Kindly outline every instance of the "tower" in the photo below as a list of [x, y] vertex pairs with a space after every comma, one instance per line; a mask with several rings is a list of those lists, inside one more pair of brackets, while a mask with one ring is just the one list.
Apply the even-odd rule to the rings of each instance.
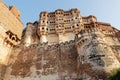
[[56, 33], [58, 36], [59, 43], [63, 42], [63, 36], [65, 31], [64, 26], [64, 11], [60, 9], [59, 9], [55, 11], [55, 29]]
[[70, 11], [72, 15], [73, 25], [72, 24], [73, 31], [76, 35], [83, 27], [82, 17], [79, 10], [75, 8], [74, 9], [70, 9], [72, 10]]
[[20, 20], [20, 13], [18, 9], [14, 6], [9, 7], [0, 0], [0, 52], [1, 50], [0, 55], [0, 63], [3, 64], [7, 64], [7, 63], [9, 59], [10, 54], [11, 56], [11, 51], [13, 48], [15, 46], [20, 43], [22, 30], [23, 26], [22, 22]]
[[47, 19], [48, 13], [47, 12], [43, 12], [40, 14], [40, 18], [38, 26], [38, 31], [37, 32], [40, 38], [40, 43], [46, 43], [47, 42], [47, 38], [48, 28], [48, 24], [47, 26], [48, 22], [48, 17]]
[[83, 27], [82, 16], [80, 15], [80, 11], [78, 9], [74, 8], [75, 9], [71, 9], [67, 11], [61, 10], [63, 9], [58, 9], [53, 12], [42, 12], [40, 13], [39, 22], [37, 33], [38, 34], [40, 39], [40, 43], [47, 42], [48, 42], [49, 46], [50, 45], [63, 42], [73, 40], [75, 39], [75, 34], [77, 34]]
[[30, 45], [32, 41], [31, 42], [32, 38], [31, 39], [32, 31], [31, 33], [33, 25], [33, 24], [29, 22], [28, 24], [27, 22], [27, 26], [25, 32], [24, 41], [23, 41], [25, 44], [25, 46], [29, 46]]

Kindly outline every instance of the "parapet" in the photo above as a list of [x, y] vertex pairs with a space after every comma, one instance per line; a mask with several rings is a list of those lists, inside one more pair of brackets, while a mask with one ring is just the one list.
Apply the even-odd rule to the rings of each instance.
[[20, 19], [20, 15], [21, 15], [18, 9], [14, 6], [10, 6], [9, 9], [16, 17], [16, 18]]
[[33, 23], [32, 22], [29, 22], [25, 25], [29, 26], [27, 25], [33, 25]]
[[49, 17], [47, 16], [51, 14], [52, 15], [55, 14], [53, 15], [58, 14], [64, 14], [65, 15], [67, 13], [71, 13], [69, 14], [73, 13], [72, 14], [76, 13], [80, 14], [80, 11], [76, 8], [72, 8], [72, 9], [65, 11], [62, 9], [58, 9], [53, 12], [48, 12], [44, 11], [40, 13], [40, 17]]
[[65, 11], [61, 9], [57, 9], [57, 10], [54, 11], [56, 12], [63, 12]]
[[6, 26], [3, 27], [7, 30], [9, 30], [17, 35], [20, 40], [21, 38], [22, 31], [23, 25], [23, 24], [20, 19], [20, 13], [18, 9], [14, 6], [12, 6], [8, 7], [6, 4], [1, 1], [0, 2], [0, 22]]
[[47, 17], [48, 12], [44, 11], [40, 13], [40, 17]]
[[93, 22], [97, 22], [97, 18], [95, 16], [91, 15], [90, 15], [86, 17], [82, 17], [83, 22], [89, 23]]
[[80, 13], [80, 12], [77, 8], [73, 8], [69, 11], [76, 13]]

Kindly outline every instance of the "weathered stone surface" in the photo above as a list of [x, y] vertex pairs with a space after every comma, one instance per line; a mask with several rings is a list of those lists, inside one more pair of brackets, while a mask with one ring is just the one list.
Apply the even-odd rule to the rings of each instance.
[[0, 55], [0, 64], [6, 64], [7, 66], [7, 62], [8, 64], [10, 54], [13, 47], [14, 46], [20, 43], [21, 36], [22, 32], [23, 25], [21, 21], [20, 20], [20, 14], [16, 7], [15, 6], [13, 7], [14, 6], [9, 7], [0, 0], [0, 52], [1, 50]]
[[[8, 47], [8, 46], [12, 46], [12, 52], [6, 57], [8, 61], [8, 65], [0, 65], [0, 75], [1, 79], [6, 80], [78, 80], [82, 78], [84, 80], [105, 80], [111, 70], [115, 68], [119, 68], [120, 66], [120, 31], [112, 27], [111, 26], [111, 25], [107, 23], [97, 22], [97, 20], [95, 16], [82, 17], [80, 14], [79, 10], [75, 9], [71, 9], [70, 11], [64, 11], [59, 9], [57, 10], [53, 13], [42, 12], [40, 15], [40, 21], [38, 22], [31, 23], [29, 22], [23, 32], [21, 43], [18, 46], [17, 39], [19, 41], [20, 34], [21, 29], [22, 28], [18, 27], [22, 25], [19, 19], [20, 14], [15, 7], [10, 7], [10, 11], [0, 0], [0, 9], [2, 8], [3, 9], [2, 13], [0, 13], [1, 20], [3, 24], [8, 25], [4, 27], [9, 29], [14, 28], [13, 29], [13, 30], [8, 31], [4, 34], [5, 30], [0, 27], [2, 31], [0, 31], [3, 35], [2, 37], [9, 36], [5, 38], [4, 42], [7, 43], [7, 49]], [[0, 46], [1, 50], [5, 46]], [[13, 22], [7, 22], [11, 20], [12, 20], [13, 18]], [[7, 14], [8, 12], [10, 15], [9, 17]], [[13, 34], [14, 31], [17, 35]], [[8, 20], [6, 20], [6, 17], [8, 17]], [[6, 49], [5, 49], [6, 52], [8, 50]], [[13, 27], [16, 26], [17, 28]], [[63, 18], [65, 19], [60, 19]], [[6, 23], [4, 22], [7, 21]]]
[[[20, 46], [19, 48], [20, 50], [17, 56], [14, 56], [15, 52], [16, 53], [14, 50], [13, 56], [17, 58], [16, 59], [12, 58], [9, 60], [13, 61], [10, 63], [8, 63], [12, 65], [7, 69], [11, 68], [11, 72], [5, 75], [6, 78], [4, 79], [17, 79], [18, 77], [19, 76], [23, 78], [28, 79], [25, 77], [39, 77], [39, 79], [46, 80], [48, 79], [44, 79], [44, 77], [49, 78], [49, 75], [51, 75], [52, 79], [49, 80], [55, 79], [54, 80], [67, 77], [68, 78], [74, 78], [77, 74], [76, 75], [77, 69], [77, 50], [74, 44], [72, 43], [73, 44], [57, 45], [49, 47], [46, 44], [45, 48], [38, 44], [27, 47], [29, 48], [20, 49]], [[10, 76], [16, 76], [16, 78], [11, 78]], [[56, 75], [58, 77], [53, 77]], [[9, 76], [7, 76], [8, 74]]]
[[[103, 80], [108, 76], [110, 71], [115, 68], [119, 68], [120, 67], [119, 58], [120, 58], [118, 54], [119, 54], [119, 45], [110, 45], [104, 39], [106, 39], [106, 37], [103, 37], [103, 33], [97, 33], [93, 34], [89, 33], [89, 34], [84, 33], [80, 35], [84, 37], [77, 37], [75, 41], [72, 41], [54, 45], [51, 46], [47, 44], [34, 44], [30, 46], [26, 47], [22, 44], [17, 47], [17, 46], [13, 49], [12, 58], [10, 58], [10, 62], [9, 65], [11, 66], [7, 67], [7, 69], [5, 75], [5, 80], [17, 80], [15, 79], [22, 80], [28, 80], [26, 79], [33, 80], [40, 80], [38, 79], [45, 80], [73, 80], [80, 79], [81, 77], [85, 79], [85, 80], [89, 79], [90, 80], [94, 80], [103, 79]], [[114, 43], [110, 42], [112, 43], [110, 44], [116, 44]], [[76, 35], [79, 36], [79, 35], [80, 34]], [[100, 34], [99, 35], [99, 36], [96, 35]]]
[[[15, 16], [19, 13], [16, 12], [20, 12], [16, 9], [15, 8], [14, 6], [14, 10], [13, 12], [13, 8], [12, 6], [10, 10], [9, 11], [9, 7], [1, 1], [0, 2], [0, 23], [2, 23], [3, 24], [5, 29], [9, 30], [16, 34], [20, 39], [21, 37], [22, 29], [23, 25], [19, 18], [18, 18]], [[12, 8], [12, 12], [11, 10]], [[13, 13], [14, 11], [14, 15]], [[15, 15], [15, 13], [16, 13], [16, 14]], [[19, 16], [20, 16], [20, 15], [19, 14]]]

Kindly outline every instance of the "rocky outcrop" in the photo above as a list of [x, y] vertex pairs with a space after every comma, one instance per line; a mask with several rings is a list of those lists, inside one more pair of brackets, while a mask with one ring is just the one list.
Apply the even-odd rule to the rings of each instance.
[[9, 63], [7, 69], [6, 67], [6, 72], [4, 76], [5, 78], [5, 80], [17, 80], [15, 79], [22, 80], [47, 80], [74, 80], [82, 78], [85, 80], [94, 80], [103, 79], [103, 80], [108, 76], [110, 71], [115, 68], [119, 68], [120, 66], [120, 55], [119, 57], [120, 52], [120, 48], [119, 44], [120, 44], [119, 40], [117, 36], [112, 36], [116, 33], [114, 31], [110, 33], [106, 31], [103, 32], [102, 29], [94, 28], [90, 28], [92, 29], [82, 30], [76, 35], [76, 37], [74, 41], [72, 41], [49, 46], [47, 43], [39, 44], [33, 44], [27, 47], [22, 44], [19, 45], [15, 47], [14, 48], [10, 57]]
[[[20, 44], [13, 47], [12, 51], [8, 59], [9, 61], [7, 65], [0, 65], [0, 73], [1, 79], [6, 80], [81, 80], [79, 79], [88, 80], [105, 80], [109, 74], [112, 69], [120, 67], [120, 35], [119, 37], [120, 31], [112, 27], [111, 26], [110, 24], [101, 22], [97, 22], [96, 17], [94, 16], [91, 16], [87, 17], [83, 17], [81, 18], [83, 21], [81, 25], [75, 25], [79, 27], [71, 26], [73, 27], [64, 28], [64, 25], [61, 30], [57, 28], [60, 34], [59, 34], [56, 34], [56, 29], [52, 28], [50, 28], [50, 34], [46, 33], [49, 32], [49, 28], [43, 27], [41, 27], [40, 22], [30, 23], [28, 23], [26, 28], [23, 31], [22, 39]], [[66, 29], [70, 29], [74, 35], [68, 33], [70, 41], [66, 38], [69, 38], [64, 36], [66, 35], [64, 34], [63, 33], [61, 37], [61, 32], [64, 32], [62, 29]], [[62, 41], [57, 41], [58, 40], [58, 35], [59, 35], [60, 39], [65, 39], [66, 42]], [[75, 37], [76, 38], [72, 41], [73, 37], [71, 39], [71, 35]], [[50, 36], [48, 39], [47, 35], [50, 35], [54, 36], [54, 38]], [[69, 30], [65, 30], [67, 34], [68, 32]], [[43, 41], [41, 44], [41, 36]], [[49, 16], [47, 16], [43, 14], [43, 16], [47, 17]], [[49, 45], [49, 40], [51, 44], [52, 43], [53, 44]], [[58, 45], [58, 42], [62, 42], [60, 43]], [[74, 11], [75, 13], [76, 15], [76, 11]], [[43, 21], [43, 23], [45, 22], [47, 21]], [[61, 14], [60, 12], [58, 15]], [[65, 15], [66, 16], [69, 14]], [[54, 23], [49, 23], [52, 24]]]
[[13, 55], [11, 55], [11, 57], [9, 65], [10, 65], [7, 69], [5, 76], [5, 80], [9, 80], [9, 79], [13, 80], [20, 79], [26, 79], [33, 80], [31, 79], [37, 80], [41, 79], [42, 80], [48, 80], [65, 79], [69, 78], [74, 79], [77, 77], [77, 59], [78, 53], [77, 55], [77, 50], [74, 44], [74, 41], [72, 41], [68, 43], [57, 44], [53, 46], [49, 46], [46, 44], [38, 44], [32, 45], [28, 47], [24, 47], [21, 45], [17, 48], [13, 50]]
[[[79, 61], [81, 62], [80, 65], [86, 63], [90, 63], [92, 65], [92, 69], [95, 70], [96, 68], [99, 74], [99, 69], [101, 72], [103, 68], [103, 72], [106, 72], [106, 76], [112, 69], [116, 68], [119, 68], [120, 66], [119, 60], [118, 59], [120, 56], [116, 55], [120, 53], [119, 51], [120, 45], [119, 39], [116, 36], [112, 37], [115, 33], [114, 31], [110, 33], [109, 34], [109, 30], [106, 34], [106, 31], [103, 33], [102, 29], [95, 28], [91, 28], [93, 29], [83, 30], [78, 34], [76, 42], [78, 54], [79, 54]], [[93, 73], [95, 75], [91, 75], [97, 78], [94, 80], [99, 80], [98, 75], [97, 75]], [[83, 72], [83, 74], [89, 74], [89, 72]]]

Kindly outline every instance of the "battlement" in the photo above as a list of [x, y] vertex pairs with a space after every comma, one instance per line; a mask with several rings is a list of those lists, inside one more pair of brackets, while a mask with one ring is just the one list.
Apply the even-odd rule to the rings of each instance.
[[[77, 8], [73, 8], [75, 9], [72, 9], [65, 11], [61, 9], [58, 9], [53, 12], [48, 12], [44, 11], [40, 13], [40, 17], [38, 22], [37, 20], [36, 26], [35, 28], [34, 23], [29, 23], [30, 26], [31, 24], [31, 27], [30, 34], [31, 36], [36, 29], [36, 35], [39, 39], [37, 43], [44, 43], [48, 42], [49, 45], [51, 45], [59, 43], [68, 41], [73, 40], [75, 40], [75, 35], [79, 33], [81, 33], [81, 35], [85, 32], [89, 32], [87, 33], [93, 32], [91, 33], [97, 32], [95, 33], [99, 32], [96, 30], [102, 31], [105, 33], [103, 34], [108, 34], [108, 32], [113, 32], [113, 31], [117, 32], [117, 30], [111, 27], [112, 26], [108, 23], [100, 22], [98, 22], [96, 17], [92, 15], [86, 16], [88, 17], [81, 16], [80, 12]], [[27, 22], [27, 26], [29, 27], [28, 24]], [[35, 30], [33, 30], [34, 28]]]
[[20, 13], [18, 9], [14, 6], [12, 6], [8, 7], [7, 5], [2, 2], [2, 0], [0, 0], [0, 52], [1, 50], [0, 55], [0, 62], [1, 64], [5, 64], [6, 65], [9, 59], [10, 54], [11, 56], [11, 51], [13, 47], [20, 43], [21, 39], [22, 30], [23, 26], [22, 22], [20, 20]]
[[117, 33], [116, 29], [113, 28], [113, 26], [112, 28], [110, 24], [106, 23], [96, 22], [97, 23], [84, 24], [84, 29], [83, 29], [77, 34], [75, 38], [77, 39], [75, 40], [80, 39], [81, 39], [83, 35], [84, 37], [89, 35], [90, 36], [92, 34], [98, 34], [111, 35], [115, 36], [115, 33]]
[[84, 24], [87, 24], [93, 22], [97, 22], [97, 18], [95, 16], [91, 15], [90, 15], [86, 17], [82, 17], [82, 20]]
[[[41, 18], [43, 15], [44, 17], [46, 13], [47, 16], [45, 17], [49, 17], [50, 13], [52, 15], [53, 14], [57, 15], [58, 14], [63, 14], [64, 16], [68, 14], [65, 13], [72, 13], [70, 14], [75, 13], [80, 13], [80, 11], [76, 8], [75, 8], [65, 11], [62, 9], [58, 9], [53, 12], [48, 12], [44, 11], [40, 13]], [[51, 16], [50, 15], [50, 17], [51, 17]]]
[[18, 9], [14, 6], [11, 6], [9, 7], [1, 1], [0, 2], [0, 11], [1, 9], [0, 18], [1, 16], [0, 21], [4, 26], [4, 28], [11, 31], [17, 35], [20, 40], [21, 38], [22, 31], [23, 25], [23, 24], [20, 20], [20, 13]]
[[19, 10], [14, 6], [10, 6], [9, 9], [16, 17], [16, 18], [20, 19], [20, 17], [21, 15]]
[[[29, 46], [25, 46], [24, 48], [26, 49], [30, 49], [43, 48], [46, 50], [51, 50], [59, 48], [66, 48], [71, 46], [75, 46], [75, 40], [69, 40], [71, 41], [62, 42], [58, 44], [48, 45], [48, 43], [41, 43], [33, 44]], [[20, 47], [25, 45], [23, 42], [22, 44], [16, 45], [15, 48], [20, 48]]]
[[[22, 25], [19, 21], [20, 15], [19, 11], [14, 6], [9, 8], [4, 4], [0, 2], [0, 10], [2, 11], [0, 14], [0, 52], [0, 63], [6, 65], [6, 67], [2, 67], [0, 66], [1, 79], [8, 80], [42, 80], [47, 80], [45, 79], [54, 80], [77, 80], [81, 78], [81, 77], [84, 78], [92, 80], [97, 80], [101, 79], [104, 80], [108, 76], [107, 72], [111, 71], [112, 69], [120, 67], [120, 55], [119, 57], [120, 49], [120, 31], [112, 27], [109, 23], [99, 22], [98, 22], [96, 17], [92, 15], [85, 17], [81, 16], [80, 12], [79, 10], [75, 8], [67, 11], [61, 10], [63, 9], [58, 9], [53, 12], [41, 12], [39, 17], [40, 17], [39, 21], [32, 22], [28, 22], [25, 29], [23, 30], [22, 35], [22, 39], [20, 39], [22, 29]], [[19, 44], [20, 40], [22, 42]]]

